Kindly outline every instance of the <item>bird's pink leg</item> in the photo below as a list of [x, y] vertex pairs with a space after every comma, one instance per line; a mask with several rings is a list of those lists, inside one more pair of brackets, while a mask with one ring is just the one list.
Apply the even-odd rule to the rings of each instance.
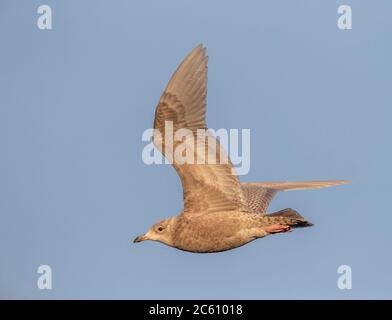
[[271, 233], [278, 233], [291, 231], [291, 227], [287, 225], [277, 224], [272, 224], [274, 225], [267, 226], [265, 229], [266, 232]]

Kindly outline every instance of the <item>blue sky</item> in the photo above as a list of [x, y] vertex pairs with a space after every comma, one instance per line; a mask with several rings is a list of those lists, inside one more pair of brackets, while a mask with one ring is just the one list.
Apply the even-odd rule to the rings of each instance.
[[[74, 1], [6, 1], [0, 3], [0, 89], [0, 298], [68, 299], [94, 298], [145, 299], [151, 298], [314, 299], [391, 298], [392, 280], [390, 190], [392, 153], [390, 149], [391, 125], [391, 2], [387, 1], [222, 1]], [[271, 211], [292, 207], [314, 223], [314, 227], [260, 239], [238, 249], [222, 253], [205, 255], [185, 253], [151, 241], [134, 246], [129, 240], [148, 229], [152, 223], [182, 211], [182, 191], [176, 172], [168, 165], [145, 166], [140, 157], [145, 143], [140, 139], [143, 131], [152, 126], [155, 106], [171, 74], [185, 55], [200, 42], [207, 46], [209, 57], [209, 84], [207, 122], [211, 128], [249, 128], [251, 132], [251, 169], [242, 181], [330, 179], [351, 179], [353, 184], [321, 190], [281, 193], [272, 202]], [[337, 7], [342, 4], [352, 5], [354, 29], [343, 31], [337, 28]], [[42, 4], [50, 5], [53, 11], [53, 31], [37, 29], [37, 7]], [[44, 264], [52, 266], [53, 290], [37, 289], [38, 267]], [[337, 268], [344, 264], [352, 267], [352, 290], [339, 290]]]

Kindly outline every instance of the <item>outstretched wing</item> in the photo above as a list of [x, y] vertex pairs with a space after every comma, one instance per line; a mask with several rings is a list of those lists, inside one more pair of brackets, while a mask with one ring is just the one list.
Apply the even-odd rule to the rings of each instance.
[[[207, 129], [205, 120], [207, 88], [207, 59], [205, 48], [199, 45], [182, 62], [172, 77], [160, 99], [156, 109], [154, 125], [154, 143], [157, 147], [173, 165], [181, 180], [184, 200], [184, 214], [204, 212], [215, 212], [225, 210], [242, 210], [244, 206], [244, 200], [240, 183], [226, 154], [216, 139], [208, 132], [205, 139], [197, 139], [198, 129]], [[175, 136], [171, 141], [164, 138], [172, 137], [179, 131], [183, 137], [180, 141], [176, 141]], [[190, 157], [185, 163], [177, 159], [184, 154]], [[209, 158], [216, 158], [216, 164], [206, 163]], [[221, 163], [220, 159], [227, 160], [227, 163]]]
[[256, 213], [265, 214], [269, 204], [278, 191], [300, 190], [309, 189], [314, 189], [349, 183], [351, 181], [343, 180], [332, 180], [330, 181], [300, 181], [274, 182], [252, 183], [242, 183], [241, 186], [247, 203], [248, 209], [252, 212]]

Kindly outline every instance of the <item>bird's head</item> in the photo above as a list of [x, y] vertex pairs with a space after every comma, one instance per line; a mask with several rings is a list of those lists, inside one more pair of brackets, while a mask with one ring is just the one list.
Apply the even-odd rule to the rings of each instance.
[[150, 240], [157, 241], [170, 245], [172, 244], [172, 232], [174, 227], [175, 219], [176, 218], [169, 218], [164, 220], [163, 220], [155, 224], [143, 235], [136, 237], [133, 242], [136, 243], [141, 242], [145, 240]]

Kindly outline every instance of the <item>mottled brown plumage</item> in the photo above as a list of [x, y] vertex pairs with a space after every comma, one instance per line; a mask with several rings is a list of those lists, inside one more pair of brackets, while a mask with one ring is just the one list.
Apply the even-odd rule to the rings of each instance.
[[[196, 138], [197, 129], [207, 129], [205, 120], [207, 88], [207, 58], [205, 50], [200, 44], [185, 58], [171, 78], [159, 101], [155, 114], [154, 127], [161, 134], [154, 134], [154, 143], [173, 165], [181, 180], [183, 190], [184, 208], [180, 214], [156, 223], [145, 235], [137, 237], [134, 241], [155, 240], [179, 249], [194, 252], [218, 252], [238, 247], [258, 238], [274, 233], [289, 231], [291, 227], [302, 227], [311, 225], [293, 209], [287, 209], [271, 214], [266, 214], [269, 203], [278, 191], [321, 188], [346, 183], [342, 180], [326, 181], [278, 182], [250, 183], [240, 183], [240, 182], [227, 155], [216, 139], [209, 133], [208, 139], [195, 147], [194, 154], [203, 159], [208, 159], [209, 155], [216, 155], [218, 159], [226, 159], [226, 163], [219, 160], [216, 164], [178, 163], [174, 154], [182, 142], [174, 142], [174, 148], [165, 145], [165, 121], [173, 122], [173, 132], [183, 129], [189, 129], [188, 134]], [[216, 142], [217, 148], [211, 148], [209, 141]]]

